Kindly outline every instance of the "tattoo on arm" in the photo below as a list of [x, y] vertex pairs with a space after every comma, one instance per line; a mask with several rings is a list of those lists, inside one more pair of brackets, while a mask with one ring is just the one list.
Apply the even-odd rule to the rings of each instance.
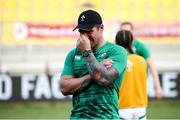
[[89, 86], [91, 85], [92, 81], [91, 76], [88, 75], [83, 77], [87, 77], [85, 79], [80, 86], [75, 92], [75, 93], [79, 92], [83, 90]]
[[117, 71], [115, 69], [112, 71], [108, 71], [105, 67], [105, 66], [98, 62], [95, 57], [93, 53], [89, 53], [91, 54], [86, 58], [87, 64], [90, 74], [94, 81], [95, 80], [98, 84], [103, 85], [107, 85], [111, 83], [115, 80], [118, 75]]

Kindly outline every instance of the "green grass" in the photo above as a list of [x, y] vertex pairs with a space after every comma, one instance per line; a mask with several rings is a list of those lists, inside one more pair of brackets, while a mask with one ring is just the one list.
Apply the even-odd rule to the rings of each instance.
[[149, 119], [180, 119], [180, 99], [172, 100], [173, 99], [169, 100], [171, 99], [167, 100], [150, 100], [149, 103], [147, 110], [147, 115]]
[[70, 99], [66, 101], [54, 102], [25, 102], [7, 103], [0, 103], [0, 120], [1, 118], [6, 119], [4, 118], [9, 119], [52, 119], [63, 118], [61, 119], [69, 118], [71, 109], [72, 108]]
[[[69, 118], [70, 112], [72, 108], [71, 101], [69, 100], [65, 101], [51, 102], [6, 102], [0, 103], [0, 119], [61, 119], [65, 119]], [[179, 118], [180, 120], [180, 100], [178, 99], [174, 100], [161, 100], [159, 101], [155, 100], [151, 100], [149, 101], [149, 105], [147, 110], [147, 114], [149, 119], [177, 119]]]

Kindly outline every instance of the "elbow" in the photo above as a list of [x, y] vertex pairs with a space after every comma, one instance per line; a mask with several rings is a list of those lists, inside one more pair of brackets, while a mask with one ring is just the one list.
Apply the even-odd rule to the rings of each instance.
[[61, 93], [65, 96], [69, 95], [68, 91], [62, 88], [60, 88]]
[[99, 85], [103, 86], [107, 86], [113, 83], [116, 78], [117, 78], [118, 74], [117, 72], [113, 70], [112, 72], [107, 72], [99, 77], [95, 77], [96, 80]]
[[113, 83], [111, 82], [113, 81], [109, 80], [103, 78], [99, 80], [98, 79], [97, 83], [102, 86], [107, 86]]
[[60, 89], [61, 93], [65, 96], [70, 95], [69, 90], [66, 88], [68, 87], [66, 87], [61, 84], [60, 85]]

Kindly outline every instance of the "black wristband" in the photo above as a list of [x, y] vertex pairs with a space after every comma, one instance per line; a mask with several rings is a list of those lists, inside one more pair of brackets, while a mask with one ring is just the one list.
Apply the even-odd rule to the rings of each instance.
[[88, 57], [91, 52], [92, 54], [92, 51], [90, 50], [85, 50], [82, 54], [83, 57]]

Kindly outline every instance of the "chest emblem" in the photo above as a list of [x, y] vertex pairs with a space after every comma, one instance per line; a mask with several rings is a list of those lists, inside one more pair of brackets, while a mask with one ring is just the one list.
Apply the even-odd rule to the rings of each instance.
[[127, 62], [127, 71], [130, 72], [132, 71], [133, 64], [129, 59]]
[[106, 53], [102, 53], [100, 56], [100, 58], [101, 58], [105, 59], [107, 56], [107, 54]]
[[76, 55], [75, 58], [75, 60], [81, 60], [81, 56], [80, 55]]

